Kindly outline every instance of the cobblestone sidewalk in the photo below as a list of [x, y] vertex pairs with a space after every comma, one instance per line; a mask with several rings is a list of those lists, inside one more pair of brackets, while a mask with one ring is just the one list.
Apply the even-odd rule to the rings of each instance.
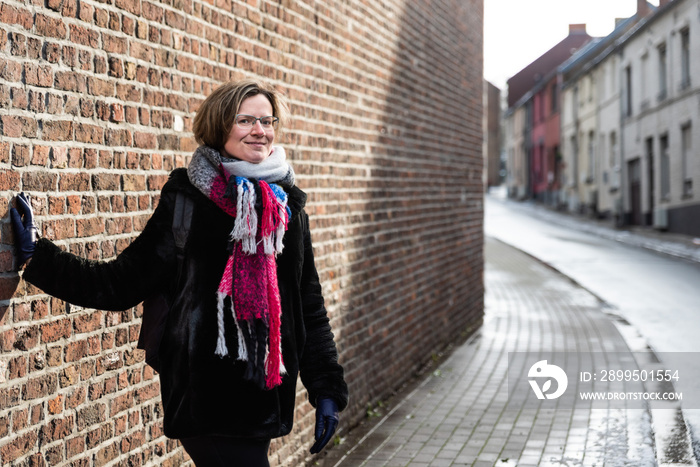
[[629, 354], [629, 350], [613, 321], [597, 299], [559, 274], [518, 250], [493, 239], [486, 239], [486, 315], [483, 327], [464, 344], [457, 348], [439, 368], [407, 393], [396, 397], [384, 408], [387, 414], [367, 428], [353, 431], [318, 464], [324, 467], [427, 466], [501, 466], [655, 466], [650, 419], [647, 411], [635, 409], [594, 409], [582, 407], [530, 408], [514, 406], [508, 395], [508, 352], [605, 352], [612, 356]]

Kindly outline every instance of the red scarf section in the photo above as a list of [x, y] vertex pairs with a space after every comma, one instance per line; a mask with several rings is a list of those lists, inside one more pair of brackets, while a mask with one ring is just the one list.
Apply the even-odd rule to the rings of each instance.
[[[259, 211], [255, 210], [256, 196], [255, 186], [250, 180], [240, 177], [227, 180], [221, 174], [213, 180], [211, 198], [222, 210], [236, 219], [231, 236], [233, 247], [218, 288], [218, 336], [216, 354], [222, 357], [228, 355], [224, 326], [224, 315], [229, 310], [237, 328], [238, 346], [238, 360], [248, 361], [245, 378], [261, 386], [270, 389], [280, 384], [285, 373], [281, 350], [281, 308], [275, 257], [283, 248], [282, 240], [289, 218], [286, 193], [278, 186], [261, 180], [257, 182], [261, 199]], [[231, 183], [235, 183], [236, 198], [226, 197], [227, 187]]]

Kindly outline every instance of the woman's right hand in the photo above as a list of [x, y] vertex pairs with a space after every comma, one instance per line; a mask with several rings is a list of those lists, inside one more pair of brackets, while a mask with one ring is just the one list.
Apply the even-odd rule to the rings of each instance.
[[10, 210], [11, 219], [15, 237], [15, 244], [19, 268], [26, 263], [33, 255], [37, 238], [37, 229], [34, 223], [34, 215], [28, 198], [22, 191], [16, 198], [16, 202], [18, 209], [12, 207]]

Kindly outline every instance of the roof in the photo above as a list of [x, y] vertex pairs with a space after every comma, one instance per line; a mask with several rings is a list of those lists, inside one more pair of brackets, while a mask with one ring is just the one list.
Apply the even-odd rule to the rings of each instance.
[[584, 30], [576, 30], [571, 32], [568, 36], [512, 77], [507, 81], [508, 89], [508, 106], [511, 107], [534, 86], [547, 75], [568, 59], [577, 50], [592, 39]]

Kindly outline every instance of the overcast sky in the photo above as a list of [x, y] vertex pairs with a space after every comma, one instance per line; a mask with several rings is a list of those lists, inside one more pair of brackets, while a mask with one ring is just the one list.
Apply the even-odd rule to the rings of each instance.
[[[508, 79], [544, 53], [568, 35], [568, 25], [572, 23], [586, 23], [588, 32], [591, 36], [604, 37], [613, 30], [616, 18], [625, 18], [633, 15], [636, 10], [637, 0], [484, 0], [484, 76], [491, 83], [504, 90]], [[649, 0], [653, 5], [658, 5], [658, 0]]]

